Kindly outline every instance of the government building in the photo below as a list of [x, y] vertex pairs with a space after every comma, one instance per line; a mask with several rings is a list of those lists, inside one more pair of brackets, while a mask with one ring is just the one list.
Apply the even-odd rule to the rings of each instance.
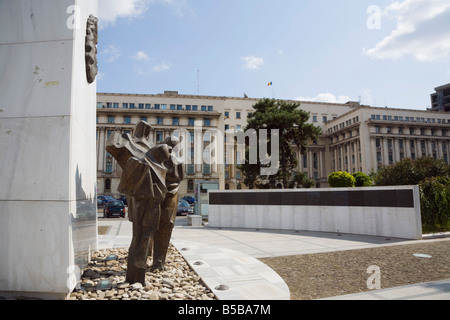
[[[172, 134], [186, 133], [181, 140], [187, 147], [184, 151], [187, 158], [185, 177], [180, 189], [180, 195], [193, 195], [195, 181], [206, 181], [217, 182], [221, 189], [245, 189], [244, 178], [237, 166], [244, 156], [243, 150], [234, 145], [234, 139], [227, 139], [227, 133], [239, 132], [246, 127], [248, 115], [253, 112], [253, 107], [260, 99], [212, 96], [184, 95], [174, 91], [167, 91], [162, 94], [147, 95], [137, 94], [97, 93], [97, 174], [98, 194], [118, 196], [117, 189], [121, 175], [121, 169], [110, 154], [105, 151], [106, 141], [114, 131], [131, 134], [137, 123], [144, 120], [152, 126], [150, 137], [151, 142], [156, 144]], [[336, 171], [345, 171], [350, 173], [363, 172], [367, 174], [381, 166], [394, 164], [404, 158], [418, 158], [425, 155], [443, 159], [449, 164], [450, 138], [450, 114], [443, 111], [382, 108], [366, 106], [356, 102], [348, 102], [344, 104], [296, 101], [301, 103], [300, 108], [310, 113], [310, 122], [322, 128], [323, 134], [317, 141], [310, 141], [307, 153], [302, 155], [297, 150], [298, 171], [305, 172], [308, 177], [315, 180], [318, 187], [328, 187], [327, 178], [330, 173]], [[209, 149], [208, 153], [216, 156], [219, 161], [200, 161], [203, 152]], [[222, 133], [220, 140], [214, 132]]]

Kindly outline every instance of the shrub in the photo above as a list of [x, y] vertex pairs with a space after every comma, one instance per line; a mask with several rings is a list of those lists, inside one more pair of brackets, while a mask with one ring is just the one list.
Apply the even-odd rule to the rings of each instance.
[[441, 229], [443, 230], [447, 230], [450, 222], [450, 179], [447, 177], [430, 177], [432, 178], [427, 178], [420, 182], [420, 193], [422, 222], [424, 229], [437, 230]]
[[354, 173], [353, 176], [355, 179], [355, 186], [357, 187], [361, 187], [372, 186], [373, 184], [371, 178], [367, 175], [361, 172], [357, 172], [359, 173]]
[[328, 181], [329, 185], [333, 188], [346, 187], [355, 187], [356, 180], [355, 179], [352, 175], [346, 172], [332, 172], [328, 177]]

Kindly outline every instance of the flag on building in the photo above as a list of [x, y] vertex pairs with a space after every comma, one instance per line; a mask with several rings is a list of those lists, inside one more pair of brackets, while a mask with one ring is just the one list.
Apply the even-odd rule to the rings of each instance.
[[269, 81], [268, 86], [272, 86], [273, 84], [274, 83], [270, 82]]

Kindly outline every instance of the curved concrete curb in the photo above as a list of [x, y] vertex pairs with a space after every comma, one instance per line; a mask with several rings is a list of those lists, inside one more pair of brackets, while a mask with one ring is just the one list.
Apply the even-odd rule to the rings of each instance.
[[290, 292], [288, 287], [282, 278], [270, 268], [260, 261], [243, 253], [229, 249], [212, 247], [200, 243], [185, 241], [184, 240], [178, 241], [174, 240], [172, 243], [201, 278], [205, 284], [214, 292], [219, 300], [290, 300]]

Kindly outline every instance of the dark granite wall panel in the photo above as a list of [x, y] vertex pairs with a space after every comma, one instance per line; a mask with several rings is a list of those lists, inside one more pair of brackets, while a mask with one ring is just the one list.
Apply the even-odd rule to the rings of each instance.
[[414, 198], [412, 189], [373, 190], [340, 191], [319, 191], [297, 192], [288, 191], [272, 192], [227, 192], [221, 193], [211, 192], [209, 196], [209, 205], [269, 205], [274, 206], [278, 205], [285, 206], [338, 206], [361, 207], [387, 207], [414, 208]]

